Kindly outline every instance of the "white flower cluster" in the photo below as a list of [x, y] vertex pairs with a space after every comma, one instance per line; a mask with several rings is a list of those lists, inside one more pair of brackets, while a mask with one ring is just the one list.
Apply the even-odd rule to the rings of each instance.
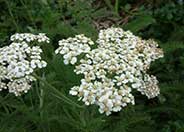
[[44, 67], [46, 67], [47, 63], [46, 62], [42, 60], [41, 56], [42, 50], [39, 46], [30, 46], [31, 41], [32, 42], [39, 43], [44, 42], [48, 43], [49, 39], [45, 34], [41, 34], [35, 35], [27, 33], [23, 33], [19, 34], [18, 33], [10, 37], [13, 42], [9, 46], [5, 46], [1, 48], [0, 49], [0, 90], [4, 89], [8, 89], [10, 93], [14, 93], [17, 96], [21, 95], [22, 93], [26, 93], [31, 87], [31, 82], [35, 80], [35, 78], [31, 75], [34, 71], [36, 69], [40, 69]]
[[[119, 111], [129, 103], [134, 104], [134, 97], [131, 93], [132, 89], [136, 89], [149, 98], [153, 98], [159, 94], [158, 82], [156, 78], [152, 74], [151, 76], [146, 73], [147, 69], [149, 69], [150, 63], [156, 59], [163, 57], [163, 50], [159, 49], [157, 43], [152, 40], [144, 40], [134, 35], [129, 31], [125, 31], [120, 28], [108, 28], [100, 31], [98, 40], [96, 42], [98, 48], [90, 50], [88, 47], [88, 52], [82, 52], [86, 53], [83, 59], [80, 59], [80, 63], [75, 66], [74, 72], [77, 74], [81, 74], [85, 75], [81, 82], [80, 86], [75, 86], [70, 90], [70, 94], [79, 97], [79, 100], [81, 100], [87, 105], [95, 104], [99, 106], [100, 113], [106, 113], [106, 115]], [[61, 54], [65, 56], [67, 55], [73, 56], [73, 50], [78, 56], [81, 50], [83, 42], [91, 39], [84, 38], [84, 41], [82, 41], [83, 37], [79, 39], [76, 37], [74, 38], [69, 38], [70, 41], [66, 40], [62, 40], [62, 45], [63, 45], [57, 53], [61, 50]], [[89, 43], [85, 43], [87, 48], [87, 44]], [[90, 43], [94, 43], [90, 41]], [[76, 58], [76, 54], [74, 55]]]
[[37, 35], [36, 35], [29, 33], [17, 33], [13, 35], [12, 35], [10, 39], [12, 41], [24, 41], [29, 42], [36, 41], [40, 43], [40, 42], [44, 42], [49, 43], [49, 39], [50, 40], [44, 33], [40, 33]]
[[60, 41], [59, 42], [59, 47], [60, 48], [56, 49], [55, 53], [58, 54], [58, 53], [64, 55], [63, 58], [64, 58], [64, 62], [66, 65], [70, 63], [70, 64], [74, 65], [77, 61], [77, 56], [83, 53], [88, 53], [90, 50], [91, 49], [89, 45], [93, 45], [94, 43], [91, 39], [86, 37], [82, 34], [81, 35], [77, 35], [73, 38], [64, 39]]

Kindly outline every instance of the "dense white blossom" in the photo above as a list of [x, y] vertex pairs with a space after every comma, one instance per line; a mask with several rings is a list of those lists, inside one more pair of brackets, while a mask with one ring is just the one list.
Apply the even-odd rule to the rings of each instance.
[[[91, 45], [92, 44], [91, 40], [85, 37], [80, 37], [70, 38], [65, 40], [61, 40], [59, 49], [55, 52], [63, 55], [65, 63], [71, 63], [72, 57], [76, 57], [82, 53], [86, 53], [75, 66], [74, 72], [77, 74], [82, 74], [84, 78], [81, 80], [81, 84], [78, 86], [71, 87], [70, 94], [76, 96], [87, 105], [95, 104], [99, 106], [100, 113], [106, 113], [106, 115], [119, 111], [130, 103], [134, 105], [134, 97], [132, 94], [132, 90], [135, 89], [145, 95], [149, 98], [155, 98], [159, 93], [158, 82], [155, 76], [151, 76], [146, 73], [150, 66], [151, 62], [159, 58], [163, 57], [163, 51], [159, 48], [157, 43], [152, 40], [144, 40], [134, 35], [129, 31], [125, 31], [120, 28], [108, 28], [99, 32], [98, 38], [96, 42], [98, 48], [90, 49], [90, 43], [84, 43], [86, 40], [90, 40]], [[87, 52], [83, 49], [81, 50], [83, 44], [87, 48]], [[76, 35], [79, 36], [84, 36], [82, 35]]]
[[0, 90], [4, 89], [8, 89], [9, 93], [13, 93], [17, 96], [21, 95], [22, 93], [26, 93], [31, 87], [31, 82], [35, 80], [35, 78], [31, 75], [36, 69], [40, 69], [41, 68], [46, 67], [47, 64], [41, 57], [42, 50], [40, 46], [33, 46], [32, 43], [35, 45], [42, 42], [47, 43], [49, 43], [49, 38], [42, 33], [36, 35], [28, 33], [20, 33], [22, 34], [15, 33], [17, 34], [11, 36], [11, 41], [13, 41], [10, 45], [0, 48]]
[[13, 35], [10, 37], [11, 42], [12, 41], [22, 41], [29, 42], [36, 41], [40, 43], [40, 42], [44, 42], [49, 43], [50, 40], [49, 39], [44, 33], [40, 33], [37, 35], [36, 35], [29, 33], [17, 33]]
[[140, 88], [138, 88], [138, 92], [139, 91], [144, 95], [145, 95], [149, 98], [153, 98], [157, 96], [160, 92], [160, 90], [157, 84], [158, 84], [158, 81], [155, 76], [152, 75], [150, 76], [146, 74], [144, 77], [143, 82], [142, 80], [142, 84]]
[[77, 56], [78, 56], [83, 53], [88, 53], [90, 50], [91, 49], [89, 45], [93, 45], [94, 43], [91, 39], [86, 37], [82, 34], [81, 35], [77, 35], [73, 38], [64, 39], [60, 41], [59, 42], [59, 47], [60, 48], [56, 49], [55, 53], [58, 54], [58, 53], [64, 55], [63, 58], [64, 58], [64, 62], [66, 65], [70, 63], [70, 64], [74, 65], [77, 61]]

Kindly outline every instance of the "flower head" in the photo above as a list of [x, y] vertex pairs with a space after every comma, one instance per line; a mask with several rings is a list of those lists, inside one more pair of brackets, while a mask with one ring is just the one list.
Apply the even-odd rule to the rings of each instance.
[[[108, 28], [99, 32], [98, 38], [96, 42], [97, 48], [91, 50], [89, 42], [85, 43], [89, 39], [91, 44], [95, 43], [88, 38], [84, 37], [77, 38], [79, 37], [71, 38], [64, 40], [60, 41], [60, 46], [55, 52], [62, 54], [65, 60], [64, 61], [71, 64], [72, 57], [78, 57], [81, 53], [85, 53], [82, 59], [80, 59], [78, 63], [72, 63], [76, 64], [74, 72], [77, 74], [82, 74], [83, 78], [80, 85], [72, 87], [70, 91], [70, 95], [78, 96], [86, 105], [90, 105], [95, 104], [99, 106], [99, 112], [108, 115], [114, 112], [120, 111], [121, 109], [129, 104], [134, 104], [134, 97], [132, 94], [132, 90], [135, 89], [145, 95], [149, 98], [155, 98], [159, 93], [158, 82], [155, 76], [151, 76], [146, 73], [150, 66], [151, 62], [159, 58], [163, 57], [163, 51], [159, 48], [157, 43], [152, 40], [144, 40], [134, 35], [129, 31], [125, 31], [120, 28]], [[85, 45], [85, 49], [89, 49], [85, 52], [81, 50], [84, 44]]]
[[11, 41], [13, 41], [9, 46], [5, 46], [1, 48], [0, 49], [0, 71], [2, 71], [0, 75], [0, 90], [4, 89], [8, 89], [10, 93], [14, 93], [16, 96], [20, 95], [24, 92], [25, 94], [31, 87], [31, 82], [35, 80], [35, 78], [31, 75], [36, 69], [40, 69], [44, 67], [46, 67], [47, 63], [43, 60], [41, 56], [42, 50], [39, 46], [31, 46], [30, 42], [31, 43], [34, 43], [33, 42], [37, 44], [42, 42], [47, 43], [49, 42], [49, 38], [43, 34], [41, 33], [37, 35], [32, 34], [28, 33], [20, 33], [22, 34], [15, 33], [17, 34], [11, 36]]

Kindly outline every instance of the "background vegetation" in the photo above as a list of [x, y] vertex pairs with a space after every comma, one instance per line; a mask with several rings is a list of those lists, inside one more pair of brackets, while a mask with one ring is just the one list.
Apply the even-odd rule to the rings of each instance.
[[[44, 32], [51, 38], [51, 44], [44, 45], [44, 57], [48, 63], [48, 67], [39, 73], [42, 78], [57, 88], [59, 93], [41, 82], [33, 83], [33, 88], [26, 94], [20, 97], [16, 97], [12, 94], [8, 94], [6, 91], [0, 93], [0, 132], [184, 132], [184, 41], [184, 0], [0, 0], [0, 47], [9, 44], [9, 37], [16, 32], [29, 32], [33, 33]], [[160, 82], [160, 86], [161, 92], [160, 96], [154, 99], [148, 100], [144, 96], [137, 94], [136, 105], [127, 107], [118, 113], [114, 113], [110, 116], [100, 115], [95, 106], [80, 108], [68, 103], [61, 98], [62, 94], [67, 96], [75, 102], [81, 104], [75, 97], [71, 97], [68, 93], [69, 89], [74, 85], [79, 83], [80, 77], [75, 75], [72, 71], [72, 66], [67, 67], [63, 65], [61, 56], [55, 56], [53, 53], [58, 44], [58, 40], [69, 37], [82, 33], [95, 40], [99, 29], [110, 27], [111, 26], [118, 26], [131, 31], [144, 38], [153, 38], [157, 40], [165, 53], [165, 57], [153, 63], [149, 72], [157, 76]]]

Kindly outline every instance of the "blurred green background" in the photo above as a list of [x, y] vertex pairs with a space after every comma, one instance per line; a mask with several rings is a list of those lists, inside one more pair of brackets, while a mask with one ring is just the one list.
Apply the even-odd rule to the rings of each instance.
[[156, 98], [148, 100], [143, 96], [137, 93], [136, 96], [136, 105], [124, 108], [121, 112], [115, 113], [109, 116], [100, 115], [96, 106], [93, 106], [81, 108], [65, 103], [58, 93], [48, 87], [41, 82], [37, 82], [33, 84], [33, 88], [26, 94], [20, 97], [16, 97], [12, 94], [5, 91], [0, 93], [0, 132], [184, 132], [184, 0], [0, 0], [0, 47], [10, 44], [9, 37], [16, 32], [21, 33], [25, 32], [34, 33], [45, 32], [51, 39], [51, 44], [44, 45], [44, 58], [48, 63], [48, 67], [38, 73], [45, 81], [57, 88], [57, 90], [75, 102], [83, 106], [83, 103], [77, 101], [77, 98], [68, 95], [69, 89], [80, 82], [80, 76], [74, 75], [72, 66], [65, 66], [62, 61], [62, 57], [54, 55], [54, 50], [57, 48], [59, 40], [82, 33], [96, 41], [99, 30], [113, 26], [122, 28], [131, 31], [135, 34], [145, 39], [154, 38], [164, 50], [165, 57], [153, 63], [149, 72], [157, 77], [160, 83], [161, 94]]

